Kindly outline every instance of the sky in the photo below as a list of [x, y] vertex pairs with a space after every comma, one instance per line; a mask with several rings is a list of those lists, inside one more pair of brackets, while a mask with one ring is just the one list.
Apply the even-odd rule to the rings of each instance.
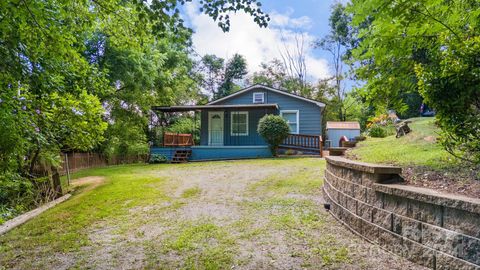
[[270, 15], [271, 20], [267, 28], [261, 28], [253, 22], [253, 18], [242, 12], [230, 15], [231, 21], [230, 32], [224, 33], [211, 18], [200, 13], [196, 2], [187, 4], [183, 11], [183, 16], [187, 23], [194, 31], [192, 39], [194, 48], [199, 55], [212, 54], [227, 59], [238, 53], [246, 57], [250, 74], [260, 69], [260, 64], [280, 57], [286, 46], [292, 50], [295, 45], [295, 39], [303, 39], [305, 44], [306, 61], [308, 80], [313, 82], [330, 76], [332, 72], [328, 63], [331, 57], [328, 52], [316, 49], [311, 46], [314, 41], [328, 34], [329, 30], [328, 20], [331, 6], [339, 0], [261, 0], [263, 11]]

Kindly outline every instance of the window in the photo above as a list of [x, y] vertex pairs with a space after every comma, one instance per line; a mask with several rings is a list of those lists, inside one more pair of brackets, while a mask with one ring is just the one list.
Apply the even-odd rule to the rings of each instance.
[[244, 136], [248, 135], [248, 112], [244, 111], [239, 111], [235, 112], [231, 112], [231, 135], [234, 136]]
[[253, 103], [257, 104], [260, 103], [264, 103], [264, 93], [262, 92], [255, 92], [257, 93], [253, 93]]
[[290, 128], [290, 132], [294, 134], [298, 134], [299, 132], [299, 111], [297, 110], [283, 110], [285, 111], [281, 111], [280, 114], [287, 122]]

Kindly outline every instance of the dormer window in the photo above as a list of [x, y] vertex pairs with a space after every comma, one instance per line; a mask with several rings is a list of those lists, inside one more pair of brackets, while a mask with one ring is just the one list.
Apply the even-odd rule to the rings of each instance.
[[253, 103], [256, 104], [260, 104], [264, 103], [264, 93], [262, 92], [257, 92], [253, 93]]

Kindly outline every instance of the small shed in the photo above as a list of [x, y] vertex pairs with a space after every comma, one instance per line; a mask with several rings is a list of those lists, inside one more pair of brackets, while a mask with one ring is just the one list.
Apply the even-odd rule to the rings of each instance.
[[341, 147], [339, 142], [342, 136], [346, 136], [350, 140], [354, 140], [355, 137], [360, 136], [360, 125], [357, 121], [347, 122], [342, 122], [328, 121], [326, 125], [327, 140], [330, 141], [330, 147]]

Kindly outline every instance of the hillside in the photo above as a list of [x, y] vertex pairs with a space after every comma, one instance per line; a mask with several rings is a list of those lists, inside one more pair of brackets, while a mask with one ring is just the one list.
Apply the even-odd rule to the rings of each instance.
[[369, 137], [366, 141], [359, 143], [357, 147], [347, 152], [348, 157], [361, 160], [367, 162], [392, 164], [400, 166], [404, 168], [404, 176], [408, 184], [433, 188], [442, 191], [462, 194], [470, 196], [480, 196], [480, 173], [478, 169], [457, 160], [447, 152], [443, 148], [436, 140], [438, 136], [439, 129], [435, 126], [433, 118], [413, 118], [410, 125], [412, 132], [405, 136], [397, 139], [395, 136], [389, 136], [385, 138], [373, 138]]

